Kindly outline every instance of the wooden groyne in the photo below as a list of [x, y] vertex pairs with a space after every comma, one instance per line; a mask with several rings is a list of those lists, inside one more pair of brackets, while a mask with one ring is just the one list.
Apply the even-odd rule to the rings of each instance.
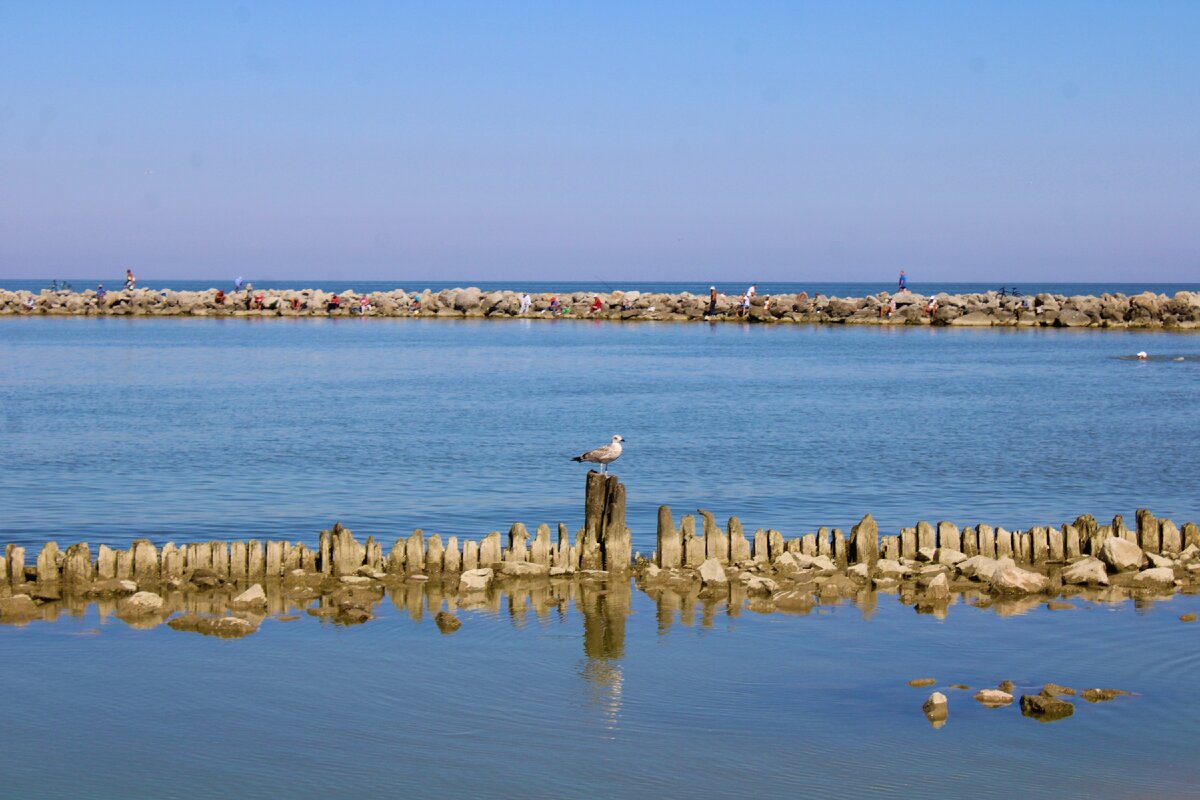
[[0, 622], [19, 622], [39, 617], [43, 604], [111, 600], [126, 617], [159, 619], [179, 607], [164, 599], [178, 594], [212, 594], [206, 606], [235, 616], [195, 616], [171, 625], [208, 633], [243, 635], [248, 620], [237, 612], [264, 612], [272, 596], [340, 622], [364, 622], [383, 591], [422, 582], [440, 597], [471, 598], [521, 581], [602, 580], [611, 586], [635, 584], [664, 602], [688, 597], [747, 603], [755, 610], [804, 612], [816, 604], [895, 591], [902, 601], [937, 614], [963, 593], [996, 599], [1068, 597], [1086, 589], [1103, 591], [1106, 600], [1200, 591], [1200, 528], [1190, 521], [1181, 527], [1142, 508], [1131, 528], [1120, 515], [1105, 525], [1086, 515], [1066, 524], [1013, 531], [985, 524], [961, 527], [949, 521], [921, 522], [894, 535], [881, 535], [869, 514], [848, 531], [827, 527], [792, 537], [768, 528], [749, 533], [735, 516], [722, 527], [706, 509], [676, 520], [668, 506], [659, 507], [656, 548], [647, 558], [631, 552], [631, 534], [625, 523], [626, 489], [616, 476], [589, 472], [586, 481], [583, 525], [572, 538], [565, 524], [538, 526], [532, 536], [523, 523], [513, 524], [504, 538], [497, 530], [478, 540], [415, 531], [386, 545], [371, 535], [361, 542], [340, 524], [320, 533], [315, 543], [273, 540], [215, 541], [157, 545], [146, 539], [134, 540], [127, 549], [46, 542], [35, 555], [19, 545], [7, 544], [0, 559]]
[[520, 292], [486, 291], [470, 287], [438, 291], [326, 292], [320, 290], [180, 291], [144, 289], [108, 291], [102, 295], [91, 289], [80, 292], [43, 290], [39, 293], [0, 290], [0, 315], [291, 317], [361, 317], [440, 319], [580, 319], [884, 325], [920, 325], [1102, 328], [1157, 328], [1184, 330], [1200, 328], [1200, 293], [1183, 291], [1170, 296], [1147, 292], [1136, 295], [1069, 296], [1045, 294], [1017, 297], [996, 292], [923, 296], [908, 291], [847, 298], [807, 294], [754, 296], [745, 307], [742, 296], [647, 293], [636, 291], [541, 293], [530, 295], [526, 305]]

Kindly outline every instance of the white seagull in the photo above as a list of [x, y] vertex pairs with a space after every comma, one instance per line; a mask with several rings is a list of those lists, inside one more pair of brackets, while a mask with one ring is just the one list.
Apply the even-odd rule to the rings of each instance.
[[618, 459], [622, 453], [622, 443], [624, 439], [619, 435], [614, 435], [610, 444], [598, 448], [582, 454], [571, 459], [576, 462], [589, 462], [601, 464], [601, 473], [606, 474], [607, 465]]

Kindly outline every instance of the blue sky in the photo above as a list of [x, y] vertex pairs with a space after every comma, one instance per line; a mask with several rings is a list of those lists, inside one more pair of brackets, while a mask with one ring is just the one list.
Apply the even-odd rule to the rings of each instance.
[[898, 268], [928, 280], [1197, 280], [1200, 259], [1200, 2], [801, 3], [316, 3], [0, 2], [0, 277], [106, 277], [131, 266], [144, 278], [208, 277], [413, 279], [890, 280]]

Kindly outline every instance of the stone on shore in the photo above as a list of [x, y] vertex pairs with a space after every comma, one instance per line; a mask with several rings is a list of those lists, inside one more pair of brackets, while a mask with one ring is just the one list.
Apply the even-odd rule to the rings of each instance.
[[1109, 582], [1104, 562], [1090, 556], [1081, 559], [1069, 565], [1062, 570], [1061, 577], [1064, 584], [1079, 585], [1108, 586]]
[[1012, 694], [998, 689], [981, 689], [974, 695], [974, 699], [987, 707], [996, 708], [1006, 706], [1012, 703], [1014, 698]]
[[1130, 571], [1139, 569], [1144, 561], [1143, 551], [1136, 545], [1126, 539], [1113, 536], [1105, 539], [1101, 548], [1100, 557], [1104, 562], [1118, 572]]

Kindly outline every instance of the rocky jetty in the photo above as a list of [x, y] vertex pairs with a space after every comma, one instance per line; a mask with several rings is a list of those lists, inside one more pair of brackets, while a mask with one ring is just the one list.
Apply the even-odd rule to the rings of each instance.
[[[225, 636], [246, 636], [266, 614], [292, 610], [343, 624], [365, 623], [385, 594], [426, 592], [465, 608], [524, 585], [562, 594], [562, 582], [599, 581], [615, 593], [636, 585], [670, 615], [694, 606], [805, 614], [819, 605], [851, 601], [868, 611], [886, 594], [922, 613], [944, 616], [953, 604], [963, 602], [1004, 615], [1019, 614], [1063, 596], [1101, 602], [1142, 601], [1200, 592], [1200, 528], [1189, 522], [1181, 527], [1142, 508], [1132, 529], [1118, 516], [1103, 526], [1089, 515], [1066, 524], [1013, 531], [984, 524], [962, 527], [950, 522], [921, 522], [894, 535], [881, 535], [869, 514], [846, 534], [834, 527], [786, 538], [780, 531], [759, 529], [749, 534], [735, 516], [722, 528], [706, 509], [676, 520], [669, 507], [660, 506], [655, 550], [647, 557], [631, 552], [631, 534], [625, 523], [625, 487], [614, 475], [587, 475], [584, 526], [572, 537], [566, 525], [538, 525], [532, 535], [522, 522], [477, 541], [418, 530], [387, 547], [373, 536], [361, 541], [339, 525], [320, 533], [315, 546], [289, 541], [216, 541], [158, 545], [141, 538], [125, 549], [46, 543], [35, 556], [18, 544], [7, 544], [0, 559], [0, 623], [23, 623], [96, 602], [110, 608], [117, 617], [141, 628], [161, 624], [175, 611], [185, 615], [170, 621], [176, 629]], [[439, 625], [449, 632], [458, 620], [445, 617]]]
[[0, 315], [347, 317], [582, 319], [886, 325], [919, 325], [1102, 328], [1194, 329], [1200, 327], [1200, 293], [1183, 291], [1170, 296], [1148, 292], [1136, 295], [1069, 296], [1045, 294], [1014, 296], [997, 293], [920, 295], [906, 291], [855, 298], [800, 295], [754, 296], [748, 309], [740, 310], [741, 296], [719, 294], [712, 309], [708, 295], [649, 293], [637, 291], [542, 293], [531, 295], [528, 309], [522, 312], [522, 294], [514, 291], [486, 291], [469, 287], [438, 291], [328, 292], [312, 289], [235, 291], [109, 290], [102, 297], [95, 291], [0, 291]]

